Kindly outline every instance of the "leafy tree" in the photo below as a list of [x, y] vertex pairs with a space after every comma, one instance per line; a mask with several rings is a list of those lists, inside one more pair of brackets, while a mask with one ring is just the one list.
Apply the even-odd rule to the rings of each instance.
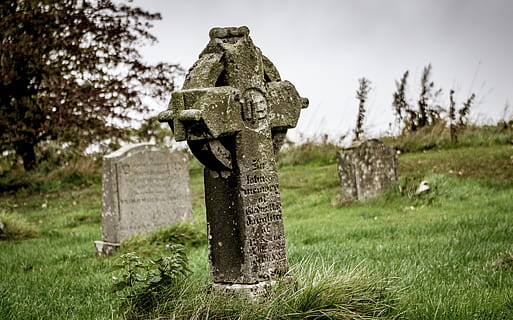
[[115, 3], [110, 0], [2, 0], [0, 6], [0, 151], [13, 150], [22, 158], [25, 170], [33, 169], [37, 165], [36, 148], [42, 141], [53, 140], [59, 144], [82, 151], [91, 144], [110, 138], [123, 137], [130, 120], [149, 111], [143, 102], [145, 97], [164, 98], [174, 87], [175, 76], [182, 70], [178, 66], [165, 63], [151, 65], [142, 61], [138, 48], [143, 44], [156, 42], [156, 38], [148, 30], [152, 27], [151, 22], [161, 18], [160, 14], [148, 12], [125, 3]]
[[363, 124], [365, 116], [366, 108], [365, 110], [365, 105], [367, 98], [368, 94], [371, 89], [370, 87], [371, 81], [365, 78], [359, 78], [359, 87], [356, 93], [356, 97], [359, 102], [359, 108], [358, 110], [356, 126], [354, 131], [355, 135], [355, 140], [358, 140], [363, 133]]

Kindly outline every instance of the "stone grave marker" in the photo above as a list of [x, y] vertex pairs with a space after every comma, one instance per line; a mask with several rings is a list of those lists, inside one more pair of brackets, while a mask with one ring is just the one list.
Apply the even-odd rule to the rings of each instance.
[[103, 158], [102, 195], [102, 241], [95, 241], [95, 251], [97, 256], [108, 255], [117, 249], [122, 241], [135, 234], [151, 232], [159, 228], [192, 218], [192, 209], [189, 182], [188, 163], [185, 155], [179, 152], [173, 152], [168, 149], [159, 148], [151, 144], [138, 144], [124, 147], [108, 155]]
[[168, 109], [159, 115], [160, 121], [168, 122], [174, 132], [176, 141], [187, 141], [192, 152], [204, 166], [204, 177], [211, 274], [214, 289], [221, 291], [232, 291], [258, 294], [288, 271], [281, 203], [276, 161], [276, 156], [283, 142], [287, 130], [296, 126], [301, 109], [307, 107], [308, 100], [300, 97], [295, 88], [290, 82], [281, 80], [278, 71], [253, 43], [247, 27], [231, 28], [213, 28], [210, 32], [210, 41], [188, 73], [181, 91], [173, 92]]
[[382, 192], [398, 178], [398, 160], [396, 151], [377, 139], [367, 140], [354, 142], [351, 146], [337, 153], [338, 169], [341, 189], [340, 193], [341, 201], [345, 202], [352, 201], [364, 201], [377, 195]]

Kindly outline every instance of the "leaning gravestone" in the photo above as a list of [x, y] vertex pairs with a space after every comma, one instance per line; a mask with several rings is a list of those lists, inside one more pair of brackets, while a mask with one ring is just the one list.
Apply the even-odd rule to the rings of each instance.
[[386, 189], [393, 182], [397, 180], [397, 175], [398, 159], [395, 150], [387, 146], [377, 139], [358, 141], [353, 143], [350, 147], [338, 152], [337, 156], [341, 190], [340, 193], [341, 201], [345, 202], [352, 201], [364, 201], [377, 195]]
[[183, 153], [175, 152], [148, 144], [139, 144], [124, 147], [108, 155], [103, 158], [102, 197], [102, 241], [94, 241], [97, 256], [108, 255], [117, 249], [122, 241], [135, 234], [147, 233], [172, 224], [192, 218], [192, 208], [190, 195], [188, 166], [186, 157]]
[[296, 126], [301, 109], [307, 107], [308, 100], [300, 97], [295, 88], [290, 82], [281, 80], [278, 72], [270, 60], [253, 44], [247, 27], [234, 28], [213, 28], [210, 32], [210, 41], [188, 74], [181, 91], [173, 92], [168, 110], [159, 115], [160, 121], [167, 122], [173, 130], [177, 141], [187, 141], [192, 153], [205, 165], [204, 178], [211, 275], [216, 291], [242, 292], [254, 295], [262, 291], [288, 270], [279, 186], [275, 157], [281, 146], [287, 130]]

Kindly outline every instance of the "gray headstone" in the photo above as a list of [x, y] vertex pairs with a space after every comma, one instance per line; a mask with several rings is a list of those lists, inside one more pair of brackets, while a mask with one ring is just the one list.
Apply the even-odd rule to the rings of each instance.
[[345, 202], [352, 201], [363, 201], [376, 196], [382, 192], [394, 182], [398, 177], [398, 160], [396, 151], [382, 143], [381, 141], [375, 139], [354, 142], [350, 147], [338, 152], [337, 156], [341, 190], [340, 193], [341, 201]]
[[234, 28], [215, 28], [210, 31], [211, 40], [187, 75], [182, 91], [173, 92], [169, 109], [158, 116], [161, 121], [168, 122], [173, 130], [177, 141], [187, 140], [192, 153], [205, 165], [204, 176], [211, 274], [215, 289], [223, 291], [244, 291], [256, 293], [264, 289], [288, 270], [278, 177], [275, 158], [288, 129], [296, 126], [301, 109], [308, 105], [307, 99], [301, 98], [292, 84], [287, 81], [282, 81], [276, 68], [253, 44], [247, 27]]
[[124, 147], [108, 155], [103, 158], [102, 195], [102, 241], [95, 241], [96, 255], [107, 255], [113, 252], [122, 241], [135, 234], [147, 233], [172, 224], [192, 218], [192, 211], [187, 158], [183, 153], [175, 152], [148, 144], [139, 144]]

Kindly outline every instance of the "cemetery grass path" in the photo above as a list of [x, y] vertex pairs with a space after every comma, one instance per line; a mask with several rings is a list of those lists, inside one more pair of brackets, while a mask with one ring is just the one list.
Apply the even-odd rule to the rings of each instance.
[[[510, 319], [513, 309], [513, 145], [502, 145], [481, 148], [469, 147], [413, 153], [400, 155], [400, 181], [384, 195], [366, 203], [341, 204], [338, 200], [338, 179], [334, 157], [328, 155], [325, 162], [317, 160], [292, 166], [284, 164], [279, 168], [288, 256], [292, 270], [308, 261], [338, 270], [360, 270], [363, 274], [387, 280], [397, 299], [391, 314], [406, 319]], [[101, 239], [101, 190], [98, 184], [92, 187], [37, 195], [2, 197], [0, 201], [2, 220], [15, 228], [15, 240], [0, 240], [0, 319], [120, 319], [117, 310], [120, 300], [108, 291], [112, 282], [109, 270], [116, 258], [94, 259], [93, 241]], [[191, 163], [191, 186], [195, 219], [192, 229], [205, 233], [202, 174], [198, 164]], [[204, 286], [209, 281], [206, 243], [187, 246], [193, 280]], [[149, 257], [160, 249], [161, 243], [144, 242], [144, 236], [125, 250], [140, 250]], [[420, 196], [413, 195], [421, 180], [427, 180], [432, 190]]]

